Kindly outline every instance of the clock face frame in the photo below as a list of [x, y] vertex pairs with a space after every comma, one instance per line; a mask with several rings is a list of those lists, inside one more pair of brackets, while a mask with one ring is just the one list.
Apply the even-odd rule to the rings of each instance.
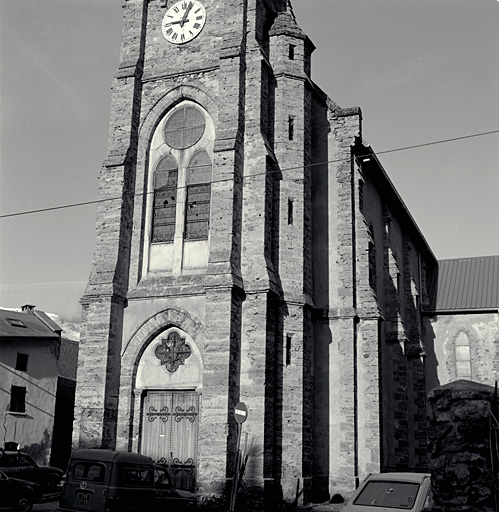
[[173, 4], [166, 12], [162, 24], [162, 31], [165, 38], [170, 42], [174, 44], [183, 44], [192, 40], [200, 33], [204, 26], [206, 21], [206, 14], [204, 6], [197, 0], [181, 0]]

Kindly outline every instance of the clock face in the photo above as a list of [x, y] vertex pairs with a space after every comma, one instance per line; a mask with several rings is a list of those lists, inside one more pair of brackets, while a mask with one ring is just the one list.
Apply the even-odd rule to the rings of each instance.
[[204, 6], [198, 0], [181, 0], [172, 5], [166, 12], [162, 24], [162, 29], [164, 37], [170, 42], [174, 44], [181, 44], [189, 42], [197, 36], [203, 28], [206, 20], [206, 15]]

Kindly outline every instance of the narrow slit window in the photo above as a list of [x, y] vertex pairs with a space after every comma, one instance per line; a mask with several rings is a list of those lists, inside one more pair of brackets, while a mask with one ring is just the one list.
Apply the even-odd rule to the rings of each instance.
[[291, 45], [290, 43], [289, 48], [289, 52], [288, 57], [289, 55], [289, 60], [294, 60], [295, 58], [295, 45]]
[[372, 289], [376, 292], [377, 288], [377, 277], [376, 254], [376, 249], [374, 239], [374, 234], [372, 228], [370, 228], [369, 233], [371, 240], [368, 245], [368, 250], [369, 280], [369, 284]]
[[288, 199], [288, 225], [292, 225], [294, 221], [294, 206], [293, 201], [292, 199]]
[[289, 366], [291, 363], [291, 348], [292, 336], [290, 335], [286, 335], [286, 366]]
[[288, 136], [289, 140], [294, 140], [294, 116], [289, 116], [288, 121]]

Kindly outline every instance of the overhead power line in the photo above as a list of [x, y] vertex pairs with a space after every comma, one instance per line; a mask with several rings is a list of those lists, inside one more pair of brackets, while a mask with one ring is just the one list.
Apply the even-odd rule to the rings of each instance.
[[[402, 147], [376, 152], [374, 154], [379, 155], [409, 150], [440, 144], [489, 135], [499, 133], [499, 129], [490, 131], [472, 134], [464, 136], [438, 140], [420, 144]], [[56, 206], [1, 215], [0, 219], [38, 213], [84, 206], [122, 199], [121, 195], [120, 197], [101, 199]], [[344, 161], [346, 159], [342, 158], [321, 162], [312, 163], [305, 166], [302, 165], [274, 171], [282, 173], [306, 167], [311, 167]], [[243, 179], [267, 175], [271, 173], [263, 172], [248, 176], [244, 176]], [[225, 178], [227, 179], [214, 180], [210, 183], [218, 183], [232, 180], [234, 178]], [[139, 194], [134, 194], [134, 198], [143, 195], [153, 193], [153, 191]], [[367, 154], [364, 156], [372, 156]]]

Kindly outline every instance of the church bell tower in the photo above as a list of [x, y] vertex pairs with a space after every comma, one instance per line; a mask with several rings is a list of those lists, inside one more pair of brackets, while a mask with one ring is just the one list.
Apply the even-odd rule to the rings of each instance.
[[246, 402], [250, 414], [244, 426], [250, 452], [245, 477], [248, 488], [293, 499], [297, 488], [310, 490], [312, 465], [312, 342], [311, 158], [311, 108], [310, 63], [313, 45], [297, 25], [288, 0], [124, 0], [120, 63], [113, 84], [108, 154], [99, 176], [99, 199], [93, 267], [82, 302], [83, 312], [74, 430], [74, 447], [99, 447], [140, 452], [168, 466], [179, 487], [198, 491], [200, 495], [222, 494], [233, 473], [236, 432], [233, 410], [238, 401]]

